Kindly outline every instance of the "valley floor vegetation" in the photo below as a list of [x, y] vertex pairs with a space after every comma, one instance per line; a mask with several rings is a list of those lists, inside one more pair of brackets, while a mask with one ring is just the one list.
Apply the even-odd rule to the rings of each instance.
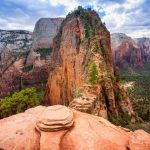
[[127, 92], [128, 92], [132, 105], [134, 110], [143, 121], [140, 125], [140, 123], [135, 125], [129, 126], [128, 127], [132, 129], [142, 128], [149, 132], [150, 132], [150, 63], [146, 63], [143, 68], [134, 68], [122, 69], [121, 71], [121, 75], [122, 83], [125, 87]]

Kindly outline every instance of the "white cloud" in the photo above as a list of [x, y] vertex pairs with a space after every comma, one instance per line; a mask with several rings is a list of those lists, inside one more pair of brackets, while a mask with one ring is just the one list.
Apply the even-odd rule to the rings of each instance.
[[150, 29], [135, 29], [137, 30], [127, 33], [127, 35], [133, 37], [134, 38], [145, 37], [149, 37], [150, 39]]
[[150, 31], [149, 33], [150, 28], [150, 24], [149, 25], [149, 29], [143, 25], [146, 24], [150, 23], [145, 13], [144, 14], [141, 8], [144, 3], [144, 0], [127, 0], [122, 4], [116, 3], [114, 4], [110, 3], [104, 4], [102, 5], [104, 10], [106, 14], [102, 19], [105, 23], [106, 21], [106, 25], [111, 32], [122, 32], [127, 34], [133, 37], [137, 37], [148, 36], [150, 37]]
[[[4, 29], [11, 30], [27, 30], [32, 31], [33, 29], [33, 25], [29, 25], [26, 23], [27, 24], [19, 23], [18, 21], [18, 23], [15, 21], [10, 21], [10, 20], [14, 20], [14, 18], [9, 18], [9, 20], [2, 19], [0, 19], [0, 26], [4, 26], [6, 28]], [[3, 29], [2, 27], [1, 29]]]
[[132, 9], [137, 7], [143, 3], [144, 3], [144, 0], [126, 0], [126, 1], [123, 5], [124, 8], [127, 9]]
[[26, 10], [23, 10], [23, 8], [17, 8], [16, 11], [18, 15], [18, 16], [14, 17], [13, 15], [11, 16], [4, 17], [0, 19], [0, 26], [1, 26], [5, 24], [6, 25], [2, 27], [9, 28], [16, 29], [17, 27], [25, 29], [29, 29], [31, 31], [34, 27], [35, 22], [40, 18], [43, 17], [65, 17], [65, 15], [69, 12], [73, 10], [78, 6], [80, 5], [84, 7], [85, 6], [92, 6], [96, 11], [101, 12], [105, 12], [106, 15], [101, 18], [103, 22], [105, 22], [107, 27], [110, 31], [111, 32], [123, 32], [133, 37], [138, 36], [142, 37], [141, 36], [145, 35], [149, 36], [150, 34], [149, 29], [150, 31], [150, 22], [148, 18], [149, 16], [148, 12], [142, 8], [143, 4], [148, 0], [93, 0], [35, 0], [3, 0], [5, 1], [17, 4], [20, 4], [26, 8]]

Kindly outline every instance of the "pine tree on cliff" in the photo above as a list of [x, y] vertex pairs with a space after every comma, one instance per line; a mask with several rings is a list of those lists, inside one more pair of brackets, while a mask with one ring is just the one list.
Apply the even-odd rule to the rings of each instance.
[[97, 67], [95, 62], [93, 61], [90, 65], [88, 75], [88, 80], [90, 84], [94, 85], [98, 83], [98, 79], [99, 80]]

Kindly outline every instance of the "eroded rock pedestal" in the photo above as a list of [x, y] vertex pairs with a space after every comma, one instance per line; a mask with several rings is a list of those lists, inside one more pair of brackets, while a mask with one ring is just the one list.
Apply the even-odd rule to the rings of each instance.
[[100, 117], [95, 116], [80, 112], [74, 110], [60, 105], [56, 105], [48, 107], [40, 106], [28, 110], [24, 113], [22, 113], [0, 120], [0, 149], [7, 150], [68, 150], [128, 150], [126, 149], [134, 150], [150, 150], [150, 135], [142, 130], [138, 130], [134, 132], [132, 132], [123, 128], [115, 126], [108, 121]]

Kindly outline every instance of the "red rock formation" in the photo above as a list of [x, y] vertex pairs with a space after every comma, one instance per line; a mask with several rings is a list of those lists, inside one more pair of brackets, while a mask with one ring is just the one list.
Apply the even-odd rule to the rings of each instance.
[[127, 150], [125, 149], [136, 150], [138, 149], [143, 150], [150, 150], [150, 135], [142, 130], [137, 130], [134, 132], [124, 128], [115, 126], [108, 121], [100, 117], [98, 117], [87, 114], [70, 109], [64, 106], [59, 105], [55, 106], [48, 107], [40, 106], [28, 110], [24, 113], [22, 113], [0, 120], [0, 149], [11, 150], [13, 149], [18, 150], [22, 150], [26, 149], [33, 150], [68, 150], [111, 150], [109, 149], [116, 150]]
[[20, 72], [14, 65], [10, 67], [5, 71], [5, 73], [1, 75], [0, 80], [0, 98], [2, 98], [11, 94], [15, 91], [18, 91], [20, 88]]
[[45, 89], [45, 87], [48, 77], [49, 73], [48, 68], [49, 67], [45, 65], [41, 67], [41, 66], [38, 62], [34, 63], [36, 64], [31, 71], [25, 72], [24, 72], [21, 70], [25, 67], [24, 66], [25, 59], [19, 59], [15, 61], [14, 64], [7, 69], [4, 74], [1, 75], [0, 80], [0, 99], [10, 95], [14, 92], [16, 91], [20, 91], [22, 89], [29, 87], [35, 87], [38, 89]]
[[33, 70], [26, 73], [22, 73], [21, 76], [21, 85], [22, 83], [21, 88], [33, 87], [36, 87], [38, 89], [45, 89], [46, 81], [47, 83], [48, 75], [49, 73], [47, 68], [45, 67], [47, 66], [44, 66], [40, 67], [35, 67], [32, 69]]
[[[40, 57], [42, 56], [38, 53], [35, 51], [39, 48], [51, 48], [53, 39], [59, 29], [61, 23], [63, 19], [61, 18], [42, 18], [36, 23], [35, 28], [32, 36], [33, 40], [32, 47], [31, 46], [31, 33], [26, 32], [22, 30], [23, 33], [19, 33], [22, 31], [11, 31], [13, 32], [5, 31], [0, 31], [0, 36], [4, 37], [9, 33], [10, 36], [7, 38], [10, 40], [5, 39], [8, 44], [0, 41], [0, 75], [3, 77], [0, 77], [0, 84], [1, 82], [0, 89], [0, 98], [2, 98], [11, 94], [15, 91], [21, 90], [22, 88], [31, 87], [33, 86], [41, 89], [45, 88], [45, 87], [48, 77], [49, 72], [48, 65], [50, 61], [51, 60], [50, 55], [46, 55], [44, 59]], [[20, 61], [20, 55], [21, 53], [29, 51], [30, 49], [29, 55], [25, 54], [21, 56], [25, 58], [24, 62], [19, 63], [18, 58]], [[33, 67], [34, 68], [26, 72], [22, 72], [22, 68]], [[9, 47], [12, 52], [16, 52], [17, 54], [16, 53], [17, 58], [14, 56], [7, 50]], [[18, 44], [16, 38], [16, 37], [22, 42], [21, 45], [16, 45]], [[19, 68], [13, 64], [18, 64], [22, 66]], [[23, 49], [23, 50], [19, 48], [25, 45]], [[23, 39], [27, 39], [26, 43]], [[7, 72], [3, 74], [4, 70], [5, 71]], [[15, 41], [10, 43], [9, 42], [11, 41]], [[12, 36], [15, 35], [17, 36]]]
[[25, 65], [25, 67], [28, 67], [33, 66], [33, 69], [28, 72], [24, 73], [24, 71], [21, 75], [21, 86], [22, 88], [29, 87], [33, 86], [39, 89], [44, 89], [48, 78], [49, 70], [49, 63], [51, 62], [51, 58], [50, 54], [52, 53], [46, 53], [44, 58], [42, 58], [41, 53], [37, 52], [38, 49], [41, 49], [41, 52], [44, 53], [43, 51], [46, 50], [46, 51], [50, 50], [51, 51], [53, 43], [52, 42], [54, 37], [58, 31], [61, 23], [63, 20], [63, 18], [41, 18], [36, 24], [34, 29], [33, 36], [33, 40], [32, 47], [28, 56], [27, 57]]
[[150, 60], [150, 38], [142, 37], [144, 38], [140, 38], [134, 39], [143, 51], [144, 52], [144, 56], [145, 62], [149, 62]]
[[124, 34], [119, 33], [115, 33], [111, 35], [111, 41], [113, 52], [113, 60], [115, 65], [119, 67], [141, 67], [143, 66], [145, 61], [144, 58], [144, 52], [140, 46], [131, 38], [127, 36]]
[[[105, 117], [106, 118], [113, 115], [118, 117], [122, 112], [126, 113], [130, 116], [134, 115], [130, 102], [127, 95], [125, 97], [125, 91], [121, 90], [120, 84], [118, 82], [117, 85], [120, 88], [116, 88], [116, 76], [115, 78], [112, 63], [112, 55], [110, 43], [110, 36], [109, 32], [106, 28], [102, 23], [99, 17], [95, 11], [89, 11], [79, 8], [79, 9], [68, 15], [63, 22], [58, 34], [54, 39], [53, 44], [54, 49], [52, 55], [51, 65], [53, 70], [50, 73], [47, 85], [47, 89], [45, 96], [48, 104], [52, 105], [59, 104], [65, 105], [69, 105], [74, 108], [82, 111], [91, 113], [96, 115]], [[119, 94], [119, 99], [118, 96], [118, 92]]]

